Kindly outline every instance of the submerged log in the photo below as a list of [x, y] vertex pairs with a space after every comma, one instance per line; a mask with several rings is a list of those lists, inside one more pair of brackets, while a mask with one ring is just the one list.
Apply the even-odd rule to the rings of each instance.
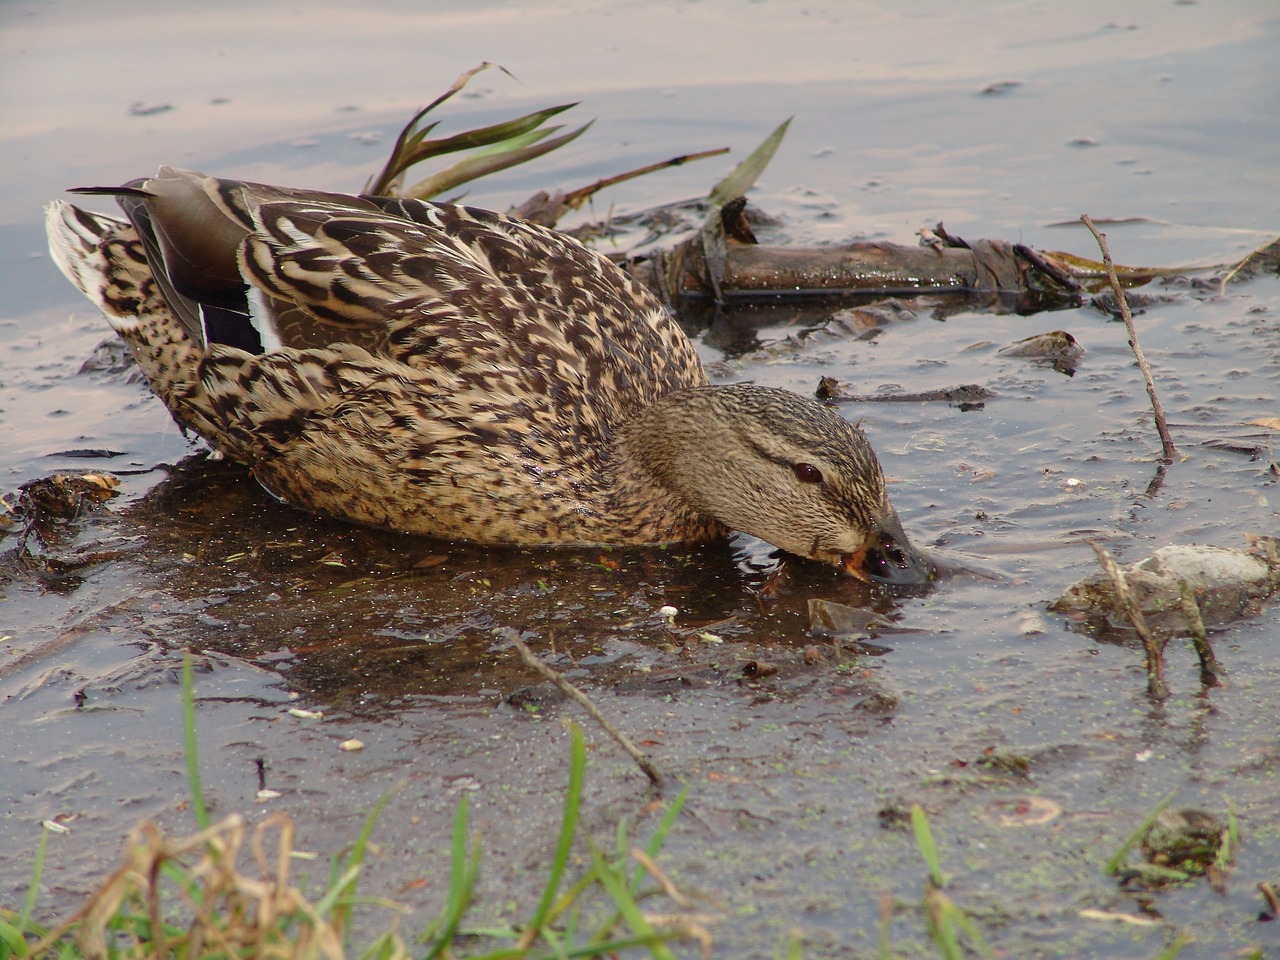
[[712, 300], [722, 303], [814, 297], [918, 295], [922, 293], [966, 296], [981, 301], [1001, 301], [1006, 307], [1020, 311], [1070, 307], [1080, 304], [1080, 288], [1071, 276], [1023, 245], [996, 241], [975, 241], [965, 246], [909, 246], [885, 242], [859, 242], [819, 248], [780, 248], [728, 241], [723, 248], [723, 268], [714, 280], [701, 236], [692, 237], [673, 247], [624, 264], [624, 268], [667, 302], [678, 306], [682, 300]]

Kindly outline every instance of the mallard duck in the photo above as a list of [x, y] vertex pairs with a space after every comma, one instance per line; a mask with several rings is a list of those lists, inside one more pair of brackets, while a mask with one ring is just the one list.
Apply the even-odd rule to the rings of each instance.
[[712, 386], [689, 340], [653, 296], [606, 259], [559, 233], [492, 212], [450, 204], [315, 192], [220, 179], [162, 166], [157, 176], [118, 187], [75, 191], [116, 195], [129, 220], [112, 219], [57, 200], [47, 208], [51, 255], [69, 280], [101, 308], [174, 418], [222, 453], [245, 463], [270, 494], [300, 508], [394, 531], [488, 544], [633, 545], [709, 540], [738, 529], [800, 556], [836, 564], [855, 576], [897, 583], [923, 583], [934, 569], [911, 545], [887, 496], [881, 468], [864, 434], [824, 405], [783, 390], [746, 384]]

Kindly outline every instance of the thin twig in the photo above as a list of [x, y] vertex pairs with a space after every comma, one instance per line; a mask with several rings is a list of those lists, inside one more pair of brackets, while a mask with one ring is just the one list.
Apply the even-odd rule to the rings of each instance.
[[1125, 293], [1119, 281], [1104, 233], [1100, 233], [1088, 215], [1083, 213], [1080, 218], [1093, 235], [1101, 251], [1111, 287], [1117, 299], [1126, 328], [1131, 346], [1143, 377], [1152, 407], [1156, 424], [1162, 442], [1162, 459], [1170, 463], [1174, 461], [1176, 450], [1168, 430], [1167, 423], [1157, 395], [1152, 372], [1139, 343], [1135, 326]]
[[649, 758], [623, 733], [612, 724], [589, 698], [562, 675], [544, 662], [518, 637], [512, 628], [502, 631], [516, 648], [525, 663], [555, 685], [566, 695], [578, 703], [622, 748], [646, 775], [654, 786], [661, 788], [665, 779]]
[[681, 155], [598, 180], [593, 184], [566, 192], [561, 199], [565, 206], [576, 209], [588, 198], [601, 190], [631, 179], [664, 169], [678, 166], [701, 159], [722, 155], [729, 152], [729, 148], [723, 147]]
[[1148, 692], [1153, 698], [1162, 700], [1168, 696], [1168, 689], [1165, 683], [1163, 667], [1163, 645], [1152, 633], [1123, 573], [1108, 552], [1098, 542], [1090, 541], [1090, 545], [1097, 556], [1104, 570], [1113, 583], [1117, 597], [1142, 641], [1147, 655]]

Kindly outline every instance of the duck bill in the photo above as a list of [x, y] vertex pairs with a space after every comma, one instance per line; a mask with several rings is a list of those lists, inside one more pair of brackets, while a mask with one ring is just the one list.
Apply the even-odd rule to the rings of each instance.
[[874, 528], [863, 545], [853, 552], [841, 556], [838, 565], [849, 574], [862, 580], [899, 586], [923, 586], [936, 579], [937, 573], [934, 563], [911, 545], [895, 516], [891, 516], [887, 521]]

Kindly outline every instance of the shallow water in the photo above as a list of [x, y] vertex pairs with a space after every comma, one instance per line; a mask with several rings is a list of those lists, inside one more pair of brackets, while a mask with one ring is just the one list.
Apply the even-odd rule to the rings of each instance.
[[[480, 918], [532, 901], [554, 834], [567, 761], [566, 704], [510, 705], [506, 697], [534, 681], [503, 638], [512, 627], [579, 683], [692, 794], [664, 864], [731, 920], [714, 930], [723, 956], [770, 957], [783, 931], [802, 930], [811, 956], [873, 955], [881, 891], [897, 897], [892, 940], [904, 954], [928, 952], [918, 902], [925, 869], [895, 816], [919, 801], [930, 814], [954, 897], [1007, 956], [1151, 957], [1179, 931], [1195, 938], [1181, 957], [1216, 957], [1277, 942], [1254, 884], [1280, 879], [1278, 607], [1267, 607], [1216, 637], [1227, 683], [1204, 689], [1192, 651], [1171, 643], [1168, 702], [1149, 701], [1138, 651], [1075, 631], [1045, 605], [1096, 564], [1088, 538], [1132, 561], [1169, 542], [1242, 546], [1246, 533], [1279, 533], [1276, 435], [1247, 421], [1280, 415], [1280, 288], [1271, 276], [1217, 293], [1178, 281], [1146, 291], [1169, 296], [1138, 318], [1181, 458], [1162, 471], [1150, 411], [1121, 326], [1091, 307], [1029, 317], [916, 306], [916, 316], [865, 339], [828, 338], [796, 352], [772, 347], [812, 315], [739, 311], [732, 358], [703, 337], [699, 349], [717, 374], [809, 391], [827, 374], [863, 393], [981, 384], [998, 395], [974, 411], [941, 404], [848, 404], [880, 453], [902, 521], [917, 543], [1002, 578], [953, 577], [922, 598], [884, 596], [810, 566], [791, 563], [766, 604], [725, 546], [630, 553], [494, 551], [387, 536], [297, 514], [271, 501], [235, 467], [204, 463], [133, 374], [110, 358], [81, 370], [110, 332], [45, 255], [39, 206], [69, 185], [122, 182], [167, 161], [226, 176], [343, 190], [359, 189], [410, 112], [480, 59], [502, 62], [521, 82], [490, 71], [448, 116], [458, 129], [566, 99], [596, 126], [564, 151], [472, 189], [470, 201], [497, 207], [687, 151], [729, 144], [735, 155], [660, 173], [597, 198], [593, 216], [701, 194], [786, 115], [797, 118], [752, 202], [782, 222], [761, 240], [798, 245], [869, 237], [911, 244], [920, 226], [1094, 255], [1077, 215], [1131, 219], [1105, 227], [1117, 261], [1161, 265], [1231, 262], [1280, 232], [1278, 19], [1271, 5], [1190, 3], [822, 5], [720, 2], [615, 6], [572, 1], [556, 5], [435, 5], [173, 8], [121, 3], [105, 25], [90, 3], [0, 7], [0, 70], [9, 189], [0, 198], [0, 485], [7, 489], [51, 472], [109, 468], [124, 481], [108, 512], [69, 526], [48, 552], [111, 551], [54, 579], [13, 565], [14, 536], [2, 543], [0, 901], [20, 895], [42, 819], [60, 817], [73, 832], [51, 840], [42, 910], [63, 912], [115, 864], [122, 835], [143, 816], [187, 830], [175, 649], [204, 650], [198, 682], [201, 757], [215, 814], [283, 809], [298, 818], [300, 842], [325, 856], [351, 839], [361, 814], [398, 782], [364, 886], [414, 906], [413, 929], [441, 902], [443, 853], [458, 793], [468, 791], [485, 847]], [[1240, 815], [1244, 844], [1222, 893], [1203, 882], [1146, 896], [1103, 875], [1101, 865], [1159, 798], [1176, 789], [1178, 805]], [[645, 816], [645, 781], [602, 734], [590, 727], [587, 826], [604, 839], [620, 815]], [[809, 598], [878, 608], [892, 620], [870, 652], [840, 651], [807, 635]], [[1089, 350], [1074, 377], [996, 351], [1024, 335], [1062, 328]], [[1045, 824], [1010, 826], [1003, 817], [1035, 798], [1061, 811]], [[1025, 776], [983, 768], [989, 751], [1028, 758]], [[1147, 927], [1081, 916], [1087, 908], [1155, 920]], [[256, 805], [259, 759], [280, 799]], [[324, 710], [322, 722], [288, 716], [292, 703]], [[743, 674], [751, 660], [779, 668], [761, 680]], [[117, 452], [106, 461], [65, 455], [82, 448]], [[690, 629], [708, 624], [725, 642], [705, 643]], [[367, 745], [354, 755], [336, 749], [352, 735]], [[656, 611], [679, 607], [673, 630]]]

